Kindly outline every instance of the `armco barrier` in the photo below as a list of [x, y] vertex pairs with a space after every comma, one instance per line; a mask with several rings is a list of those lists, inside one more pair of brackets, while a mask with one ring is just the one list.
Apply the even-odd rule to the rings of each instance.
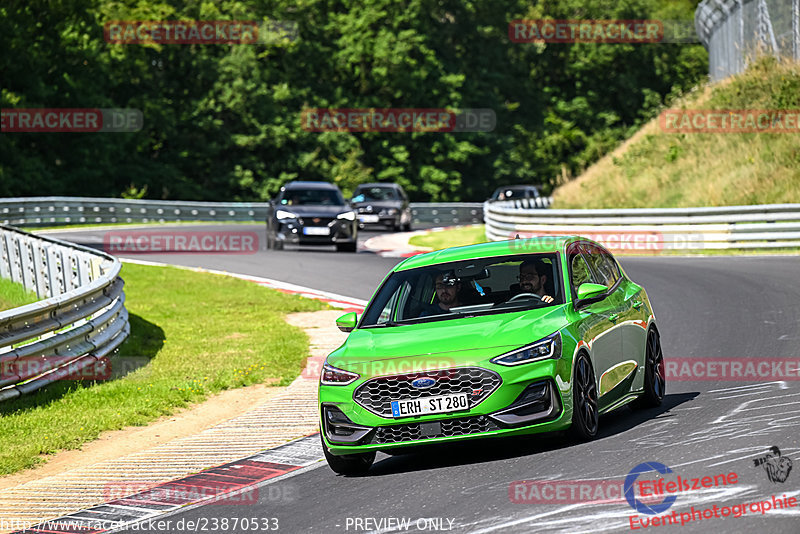
[[114, 257], [92, 249], [53, 239], [33, 236], [12, 227], [0, 225], [0, 277], [20, 283], [43, 299], [32, 304], [0, 312], [0, 401], [26, 394], [58, 380], [97, 375], [92, 366], [98, 369], [106, 362], [104, 358], [117, 348], [129, 334], [128, 313], [124, 306], [123, 280], [118, 276], [122, 264]]
[[[167, 201], [122, 199], [65, 197], [0, 198], [0, 223], [18, 226], [54, 226], [71, 224], [172, 222], [191, 221], [226, 222], [265, 222], [268, 203]], [[448, 225], [482, 223], [483, 216], [481, 203], [411, 203], [412, 223], [430, 223]]]
[[508, 240], [516, 236], [525, 237], [571, 234], [585, 235], [601, 242], [611, 249], [649, 252], [665, 250], [744, 249], [800, 248], [800, 204], [789, 204], [692, 208], [646, 209], [599, 209], [541, 210], [522, 207], [518, 202], [507, 201], [483, 204], [487, 238], [491, 240]]

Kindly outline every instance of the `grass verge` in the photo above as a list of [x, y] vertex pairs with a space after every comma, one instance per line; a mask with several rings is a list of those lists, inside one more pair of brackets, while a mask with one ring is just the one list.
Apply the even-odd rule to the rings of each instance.
[[0, 311], [6, 310], [32, 303], [38, 300], [35, 292], [26, 290], [22, 284], [16, 283], [9, 280], [0, 278]]
[[[647, 125], [619, 150], [604, 157], [578, 178], [559, 187], [553, 192], [554, 208], [597, 208], [686, 207], [788, 203], [800, 203], [800, 147], [797, 130], [792, 133], [665, 133], [656, 120]], [[698, 92], [672, 108], [713, 110], [800, 110], [800, 63], [780, 62], [771, 57], [754, 63], [746, 72]]]
[[111, 363], [113, 372], [123, 371], [128, 374], [102, 382], [62, 381], [36, 393], [0, 404], [0, 474], [9, 474], [41, 464], [48, 455], [63, 449], [75, 449], [96, 438], [104, 431], [144, 425], [179, 408], [200, 402], [218, 391], [262, 383], [285, 386], [298, 375], [308, 354], [307, 337], [303, 331], [283, 322], [284, 313], [325, 309], [322, 303], [267, 289], [243, 280], [173, 268], [124, 264], [122, 275], [125, 281], [126, 305], [130, 313], [131, 335]]
[[474, 225], [469, 226], [430, 232], [425, 234], [413, 236], [409, 240], [409, 244], [422, 247], [429, 247], [435, 250], [451, 247], [486, 242], [485, 231], [485, 225]]

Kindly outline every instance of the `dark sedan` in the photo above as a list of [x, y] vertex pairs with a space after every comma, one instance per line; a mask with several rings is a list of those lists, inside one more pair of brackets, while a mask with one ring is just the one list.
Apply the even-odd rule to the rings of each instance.
[[356, 189], [351, 202], [357, 213], [359, 225], [362, 229], [367, 225], [382, 225], [397, 231], [401, 229], [410, 232], [412, 216], [408, 198], [401, 185], [389, 183], [368, 183], [359, 185]]
[[527, 198], [539, 198], [541, 195], [539, 187], [532, 185], [511, 185], [497, 188], [489, 199], [489, 201], [518, 199]]
[[271, 201], [267, 214], [267, 248], [282, 249], [285, 243], [304, 245], [335, 245], [338, 251], [356, 252], [358, 225], [355, 212], [345, 201], [341, 192], [336, 185], [325, 182], [296, 181], [285, 184], [276, 198]]

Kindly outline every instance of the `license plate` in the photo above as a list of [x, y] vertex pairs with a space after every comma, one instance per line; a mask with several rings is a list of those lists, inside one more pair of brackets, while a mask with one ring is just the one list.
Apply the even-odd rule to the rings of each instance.
[[469, 395], [466, 393], [455, 394], [391, 401], [392, 414], [394, 418], [402, 417], [461, 411], [469, 409]]
[[323, 235], [325, 236], [330, 235], [330, 227], [304, 227], [302, 232], [306, 235]]
[[379, 222], [379, 217], [380, 216], [372, 214], [374, 215], [360, 215], [359, 217], [359, 221], [363, 223], [375, 223]]

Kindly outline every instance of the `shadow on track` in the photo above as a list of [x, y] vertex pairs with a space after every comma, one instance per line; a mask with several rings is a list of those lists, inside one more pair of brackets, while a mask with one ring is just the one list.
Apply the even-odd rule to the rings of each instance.
[[517, 437], [486, 439], [423, 446], [393, 451], [389, 457], [377, 461], [365, 476], [375, 477], [441, 468], [490, 462], [528, 456], [580, 446], [589, 447], [606, 439], [630, 430], [657, 417], [673, 417], [669, 410], [695, 399], [700, 393], [692, 392], [665, 396], [661, 407], [634, 411], [623, 408], [602, 417], [598, 435], [592, 442], [578, 442], [568, 436], [566, 431]]

